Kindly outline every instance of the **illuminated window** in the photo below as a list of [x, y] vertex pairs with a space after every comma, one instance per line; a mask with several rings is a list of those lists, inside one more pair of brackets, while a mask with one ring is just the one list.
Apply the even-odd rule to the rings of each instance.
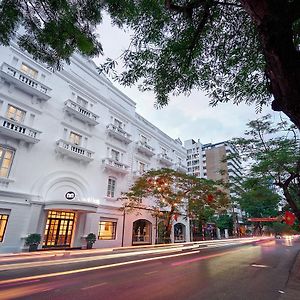
[[12, 163], [14, 155], [15, 150], [0, 145], [0, 177], [8, 177]]
[[98, 239], [101, 240], [112, 240], [116, 239], [116, 232], [117, 222], [109, 221], [103, 221], [99, 222], [99, 228]]
[[2, 242], [4, 237], [5, 232], [8, 220], [9, 215], [5, 214], [0, 214], [0, 242]]
[[23, 123], [25, 116], [26, 112], [11, 105], [8, 105], [7, 114], [6, 112], [6, 117], [9, 119], [11, 119], [18, 122], [19, 123]]
[[73, 132], [70, 132], [69, 141], [74, 144], [76, 145], [80, 145], [81, 143], [81, 137], [82, 139], [81, 135], [77, 134]]
[[23, 63], [22, 64], [20, 70], [27, 75], [35, 79], [37, 78], [38, 72], [38, 71], [34, 69]]
[[113, 198], [115, 194], [116, 180], [115, 178], [109, 178], [108, 180], [107, 193], [107, 197], [109, 197]]

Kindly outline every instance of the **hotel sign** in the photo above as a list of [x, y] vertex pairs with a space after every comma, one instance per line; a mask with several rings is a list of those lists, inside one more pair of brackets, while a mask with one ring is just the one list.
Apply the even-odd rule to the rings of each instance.
[[65, 195], [65, 197], [67, 200], [71, 200], [75, 198], [75, 193], [71, 191], [69, 193], [68, 191]]

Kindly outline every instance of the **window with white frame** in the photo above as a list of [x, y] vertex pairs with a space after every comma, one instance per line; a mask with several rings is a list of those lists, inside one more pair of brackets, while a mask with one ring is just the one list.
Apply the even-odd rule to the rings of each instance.
[[76, 133], [71, 131], [69, 137], [69, 141], [74, 144], [76, 145], [80, 145], [81, 143], [82, 136]]
[[107, 220], [101, 220], [99, 223], [98, 239], [101, 240], [112, 240], [116, 239], [116, 232], [117, 224], [117, 220], [113, 221]]
[[165, 148], [161, 147], [161, 154], [164, 156], [168, 155], [167, 154], [167, 150]]
[[0, 177], [6, 177], [6, 179], [9, 175], [15, 151], [13, 149], [0, 145]]
[[38, 71], [34, 69], [23, 63], [22, 64], [20, 70], [27, 75], [35, 79], [37, 78], [38, 72]]
[[7, 109], [6, 116], [7, 118], [18, 122], [19, 123], [23, 123], [25, 118], [26, 112], [14, 106], [9, 104]]
[[117, 127], [122, 129], [123, 128], [123, 124], [120, 120], [116, 119], [114, 119], [114, 125]]
[[142, 135], [140, 135], [140, 140], [142, 144], [147, 144], [147, 140], [148, 140], [146, 136]]
[[112, 149], [111, 150], [111, 158], [116, 161], [120, 161], [120, 152], [116, 150]]
[[139, 173], [144, 173], [146, 170], [146, 164], [142, 162], [138, 162], [138, 169]]
[[108, 178], [107, 193], [107, 197], [114, 198], [115, 194], [116, 184], [116, 179], [112, 177], [110, 177]]
[[88, 103], [88, 101], [87, 101], [82, 98], [78, 96], [76, 100], [77, 104], [81, 105], [79, 106], [87, 107]]

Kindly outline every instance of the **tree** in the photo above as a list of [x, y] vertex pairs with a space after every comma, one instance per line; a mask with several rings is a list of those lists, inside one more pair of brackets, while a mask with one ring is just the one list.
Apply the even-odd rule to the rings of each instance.
[[270, 116], [268, 115], [248, 123], [249, 130], [245, 132], [245, 138], [234, 139], [234, 143], [238, 148], [242, 158], [250, 163], [250, 175], [261, 180], [268, 182], [281, 190], [285, 199], [296, 216], [300, 221], [300, 216], [299, 195], [300, 191], [299, 187], [300, 183], [300, 163], [299, 140], [298, 132], [294, 126], [290, 126], [284, 121], [274, 125], [270, 120]]
[[170, 242], [171, 233], [173, 221], [179, 215], [186, 217], [190, 216], [195, 217], [201, 215], [201, 210], [205, 207], [209, 207], [215, 210], [215, 211], [225, 209], [227, 205], [227, 195], [222, 191], [217, 183], [210, 180], [201, 179], [169, 169], [165, 168], [157, 170], [150, 170], [140, 177], [135, 182], [128, 192], [124, 194], [125, 200], [123, 207], [127, 213], [132, 212], [149, 206], [153, 216], [164, 220], [164, 235], [165, 242]]
[[[0, 43], [7, 45], [10, 39], [14, 36], [19, 25], [23, 25], [25, 32], [19, 39], [20, 46], [34, 55], [34, 57], [59, 67], [61, 60], [68, 60], [71, 54], [78, 50], [85, 55], [97, 55], [103, 50], [93, 31], [94, 26], [101, 22], [101, 11], [106, 10], [110, 15], [115, 25], [122, 26], [129, 26], [133, 31], [131, 46], [123, 54], [125, 70], [118, 79], [125, 85], [135, 84], [141, 79], [141, 89], [152, 89], [156, 94], [158, 106], [165, 106], [169, 102], [168, 94], [188, 93], [193, 89], [202, 89], [210, 96], [212, 105], [222, 102], [232, 101], [237, 104], [241, 102], [256, 104], [258, 109], [264, 104], [272, 104], [273, 110], [284, 112], [299, 129], [300, 127], [300, 57], [299, 52], [300, 30], [300, 2], [296, 0], [121, 0], [94, 1], [90, 0], [72, 1], [68, 0], [50, 1], [2, 0], [0, 6]], [[101, 69], [106, 70], [115, 65], [115, 60], [109, 60]]]
[[[247, 215], [247, 217], [261, 218], [262, 217], [273, 217], [278, 215], [279, 203], [281, 199], [279, 195], [272, 189], [272, 185], [270, 184], [270, 180], [265, 180], [262, 178], [246, 178], [241, 184], [241, 188], [242, 190], [236, 200], [239, 204], [241, 208]], [[262, 229], [262, 225], [258, 222], [255, 223], [254, 232], [259, 228], [260, 234]]]

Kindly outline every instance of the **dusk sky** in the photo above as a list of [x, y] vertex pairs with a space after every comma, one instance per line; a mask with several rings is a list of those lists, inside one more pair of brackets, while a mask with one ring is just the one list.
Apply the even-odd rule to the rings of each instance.
[[[209, 99], [202, 91], [193, 91], [190, 96], [181, 95], [177, 97], [172, 96], [170, 103], [167, 107], [159, 110], [154, 108], [155, 97], [153, 93], [149, 92], [140, 92], [136, 86], [130, 87], [124, 87], [113, 81], [111, 82], [136, 103], [136, 111], [171, 137], [175, 138], [179, 137], [183, 141], [190, 138], [199, 139], [203, 143], [213, 143], [241, 136], [246, 128], [247, 122], [265, 114], [270, 113], [276, 121], [279, 117], [279, 113], [272, 112], [271, 108], [264, 107], [262, 114], [256, 114], [254, 105], [250, 106], [242, 104], [237, 106], [230, 103], [220, 104], [216, 107], [209, 107]], [[100, 39], [103, 45], [105, 56], [95, 59], [96, 64], [104, 61], [107, 56], [113, 59], [118, 58], [123, 50], [127, 48], [130, 40], [130, 33], [111, 26], [109, 19], [106, 17], [99, 29]], [[122, 70], [122, 63], [120, 62], [117, 69]]]

